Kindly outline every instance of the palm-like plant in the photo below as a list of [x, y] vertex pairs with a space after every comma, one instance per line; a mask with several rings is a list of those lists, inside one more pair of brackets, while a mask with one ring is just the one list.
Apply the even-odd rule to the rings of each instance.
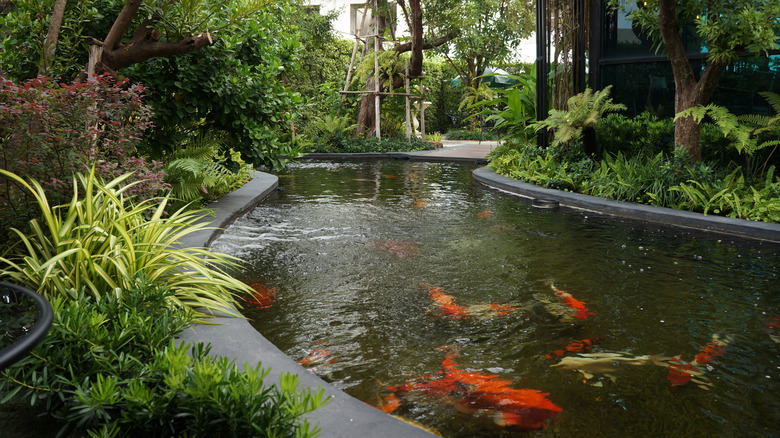
[[567, 111], [555, 110], [550, 110], [548, 118], [533, 124], [534, 129], [538, 131], [542, 129], [552, 129], [554, 133], [553, 146], [566, 146], [576, 140], [582, 139], [587, 154], [591, 156], [596, 153], [595, 134], [595, 127], [603, 115], [607, 112], [622, 110], [626, 109], [625, 105], [613, 103], [609, 96], [611, 85], [599, 91], [594, 91], [589, 88], [583, 92], [569, 98], [567, 102]]
[[770, 159], [780, 144], [780, 95], [772, 92], [761, 92], [760, 95], [764, 97], [774, 111], [774, 116], [750, 115], [739, 116], [739, 119], [755, 129], [752, 135], [759, 136], [765, 135], [770, 139], [756, 144], [756, 151], [768, 147], [773, 147], [772, 151], [768, 155], [762, 167], [761, 174], [765, 174]]
[[197, 316], [205, 318], [207, 311], [223, 311], [236, 315], [234, 293], [251, 291], [246, 285], [227, 274], [226, 270], [237, 266], [238, 260], [227, 255], [211, 252], [204, 248], [181, 248], [177, 245], [182, 237], [205, 228], [205, 224], [197, 222], [203, 212], [179, 210], [164, 218], [169, 197], [135, 204], [123, 194], [132, 184], [126, 184], [130, 173], [106, 183], [100, 181], [93, 170], [87, 175], [77, 174], [74, 178], [74, 195], [69, 204], [51, 207], [42, 188], [34, 179], [28, 182], [13, 173], [0, 169], [0, 174], [13, 180], [31, 193], [40, 208], [41, 219], [30, 220], [31, 234], [27, 235], [18, 230], [13, 230], [19, 239], [11, 254], [0, 258], [4, 267], [0, 278], [35, 290], [49, 299], [59, 296], [76, 300], [80, 293], [86, 293], [99, 299], [108, 293], [118, 297], [133, 289], [133, 279], [141, 275], [150, 282], [164, 284], [176, 293], [168, 299], [177, 304], [200, 310]]

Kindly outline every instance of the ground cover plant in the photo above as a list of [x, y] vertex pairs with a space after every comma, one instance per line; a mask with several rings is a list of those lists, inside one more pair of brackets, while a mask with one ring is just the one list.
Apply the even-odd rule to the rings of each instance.
[[179, 211], [163, 218], [165, 199], [134, 204], [124, 193], [132, 186], [122, 186], [127, 174], [106, 183], [94, 174], [74, 176], [74, 196], [69, 204], [51, 207], [41, 186], [1, 169], [3, 175], [27, 189], [37, 199], [42, 220], [31, 220], [29, 235], [16, 229], [17, 243], [0, 259], [2, 279], [36, 290], [52, 302], [55, 317], [51, 332], [28, 356], [0, 374], [0, 405], [27, 403], [42, 405], [51, 416], [61, 422], [64, 431], [73, 430], [91, 436], [184, 436], [315, 436], [318, 430], [299, 418], [323, 403], [323, 391], [297, 391], [297, 376], [283, 375], [278, 386], [263, 383], [268, 370], [246, 364], [244, 372], [227, 359], [210, 358], [208, 345], [176, 345], [173, 337], [214, 310], [232, 311], [233, 293], [251, 290], [224, 272], [236, 259], [203, 249], [177, 247], [177, 240], [204, 227], [195, 223], [197, 211]]
[[62, 431], [106, 437], [125, 436], [249, 436], [316, 436], [318, 430], [299, 418], [322, 404], [323, 392], [297, 391], [297, 375], [283, 375], [278, 386], [264, 383], [268, 370], [257, 366], [247, 366], [243, 372], [229, 359], [209, 357], [209, 346], [182, 344], [176, 345], [173, 338], [192, 323], [194, 315], [190, 309], [169, 302], [174, 293], [168, 285], [138, 276], [122, 298], [109, 295], [100, 300], [84, 293], [70, 300], [61, 295], [53, 300], [55, 319], [49, 334], [30, 354], [0, 374], [0, 393], [4, 405], [27, 403], [43, 405], [51, 416], [58, 421]]

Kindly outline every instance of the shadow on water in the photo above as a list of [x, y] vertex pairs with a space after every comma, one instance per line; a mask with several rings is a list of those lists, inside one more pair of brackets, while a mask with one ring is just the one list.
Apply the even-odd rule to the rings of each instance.
[[[239, 276], [270, 297], [267, 306], [248, 306], [245, 313], [264, 336], [326, 380], [367, 403], [380, 407], [397, 394], [400, 403], [393, 413], [425, 424], [450, 437], [507, 436], [684, 436], [689, 437], [778, 436], [780, 429], [780, 327], [774, 327], [780, 312], [776, 266], [780, 265], [776, 247], [600, 216], [585, 211], [545, 211], [472, 184], [470, 165], [392, 161], [337, 163], [313, 162], [297, 165], [279, 176], [281, 189], [246, 216], [235, 222], [211, 247], [241, 257], [249, 264]], [[449, 396], [394, 390], [420, 376], [449, 377], [441, 365], [452, 351], [459, 369], [511, 381], [512, 387], [539, 390], [562, 411], [542, 429], [525, 433], [499, 426], [495, 409], [473, 409], [456, 399], [469, 391], [460, 387]], [[679, 354], [678, 363], [691, 364], [715, 336], [723, 343], [722, 351], [706, 361], [698, 356], [695, 380], [676, 385], [668, 367]], [[599, 338], [594, 344], [579, 352], [564, 351], [573, 341]], [[490, 304], [511, 306], [513, 310], [500, 313]], [[578, 301], [591, 313], [575, 313]]]

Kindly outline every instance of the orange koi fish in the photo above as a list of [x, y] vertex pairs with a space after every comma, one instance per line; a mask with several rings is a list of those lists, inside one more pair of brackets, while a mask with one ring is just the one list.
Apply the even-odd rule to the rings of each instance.
[[277, 295], [277, 290], [260, 282], [255, 282], [249, 285], [254, 291], [243, 298], [247, 307], [259, 309], [266, 309], [271, 307]]
[[414, 204], [414, 208], [421, 209], [426, 207], [426, 202], [423, 200], [416, 200]]
[[327, 349], [315, 349], [304, 358], [298, 361], [299, 364], [303, 366], [318, 365], [327, 363], [329, 364], [336, 363], [336, 360], [332, 359], [327, 360], [331, 353], [331, 351]]
[[391, 413], [397, 409], [400, 405], [400, 398], [399, 400], [395, 393], [391, 393], [383, 399], [380, 399], [380, 403], [379, 407], [383, 412], [387, 413]]
[[442, 363], [442, 368], [438, 377], [426, 376], [411, 380], [398, 388], [387, 387], [402, 397], [406, 392], [415, 391], [432, 398], [439, 399], [454, 406], [459, 411], [470, 414], [487, 413], [496, 425], [516, 430], [527, 431], [535, 430], [545, 427], [548, 420], [558, 415], [563, 410], [546, 398], [549, 394], [533, 389], [518, 389], [511, 386], [511, 381], [493, 375], [459, 369], [453, 360], [455, 353], [448, 353]]
[[461, 305], [457, 304], [452, 296], [445, 293], [443, 288], [430, 286], [428, 291], [435, 305], [439, 307], [443, 312], [445, 316], [451, 319], [458, 320], [473, 316], [473, 317], [488, 318], [492, 316], [500, 316], [512, 313], [516, 311], [517, 307], [509, 304], [485, 304]]
[[419, 245], [415, 243], [397, 240], [385, 239], [374, 239], [369, 242], [369, 246], [385, 251], [399, 258], [408, 258], [417, 256], [421, 253]]
[[389, 178], [394, 178], [398, 177], [395, 175], [383, 174], [379, 175], [382, 177]]
[[478, 217], [482, 219], [487, 219], [492, 218], [492, 210], [484, 210], [478, 214]]
[[591, 350], [595, 344], [601, 339], [597, 337], [595, 338], [589, 338], [573, 341], [568, 344], [564, 349], [555, 350], [550, 354], [545, 355], [545, 359], [551, 359], [555, 357], [561, 357], [568, 353], [580, 353]]
[[579, 319], [586, 319], [590, 316], [594, 316], [596, 314], [593, 312], [588, 310], [585, 303], [576, 299], [570, 294], [562, 290], [557, 289], [553, 286], [551, 286], [555, 293], [562, 301], [565, 305], [577, 311], [574, 316]]
[[456, 304], [453, 297], [451, 295], [445, 294], [442, 288], [433, 287], [428, 291], [435, 305], [439, 307], [443, 312], [445, 316], [451, 319], [458, 320], [468, 317], [470, 314], [466, 307]]

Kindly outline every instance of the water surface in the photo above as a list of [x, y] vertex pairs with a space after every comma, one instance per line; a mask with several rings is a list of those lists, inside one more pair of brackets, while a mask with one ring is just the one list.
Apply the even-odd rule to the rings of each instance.
[[[448, 353], [461, 369], [510, 380], [513, 387], [540, 390], [562, 411], [546, 428], [526, 433], [499, 427], [490, 411], [466, 411], [454, 401], [413, 393], [399, 394], [401, 403], [394, 413], [434, 428], [447, 437], [516, 436], [597, 436], [780, 437], [780, 345], [771, 338], [779, 332], [772, 324], [780, 314], [776, 265], [780, 264], [777, 247], [605, 217], [586, 211], [539, 212], [523, 201], [485, 189], [471, 181], [471, 165], [393, 161], [339, 162], [304, 162], [280, 174], [280, 191], [235, 223], [211, 247], [241, 257], [249, 264], [238, 276], [274, 298], [244, 311], [258, 331], [294, 359], [301, 360], [322, 378], [369, 404], [380, 406], [393, 388], [419, 376], [436, 375]], [[554, 366], [564, 359], [554, 353], [576, 340], [599, 338], [589, 353], [617, 354], [628, 359], [652, 354], [665, 360], [681, 354], [680, 361], [691, 362], [715, 336], [727, 341], [722, 353], [701, 368], [709, 385], [707, 390], [693, 383], [673, 387], [666, 364], [633, 365], [615, 360], [613, 372], [592, 375]], [[501, 315], [491, 312], [455, 319], [433, 301], [431, 289], [441, 291], [463, 307], [497, 303], [518, 309]], [[572, 317], [553, 287], [587, 304], [587, 318]]]

